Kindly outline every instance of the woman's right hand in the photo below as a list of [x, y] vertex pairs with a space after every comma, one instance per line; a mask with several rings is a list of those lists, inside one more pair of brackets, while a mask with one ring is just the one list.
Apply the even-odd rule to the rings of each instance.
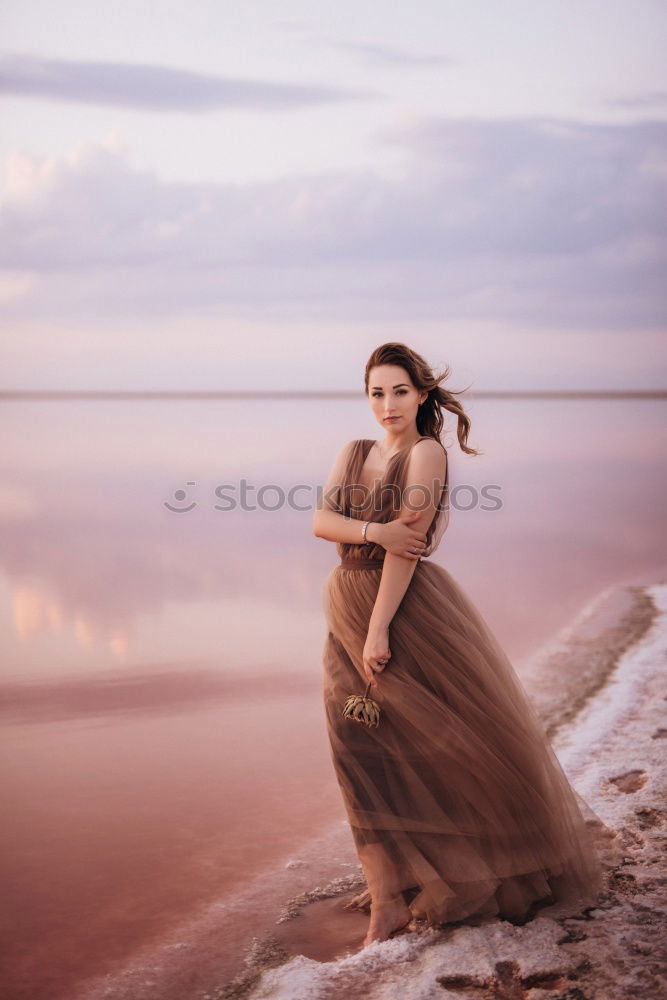
[[416, 560], [421, 556], [426, 546], [427, 533], [413, 529], [412, 524], [420, 515], [420, 511], [413, 511], [394, 520], [387, 522], [377, 522], [375, 526], [377, 533], [377, 542], [388, 552], [407, 558]]

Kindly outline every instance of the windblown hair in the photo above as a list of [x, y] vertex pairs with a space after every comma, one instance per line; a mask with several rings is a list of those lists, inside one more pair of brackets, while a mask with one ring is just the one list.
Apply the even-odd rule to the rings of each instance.
[[388, 342], [376, 348], [372, 353], [366, 364], [364, 380], [365, 393], [368, 395], [370, 373], [375, 366], [386, 364], [400, 366], [407, 372], [413, 385], [420, 391], [427, 390], [429, 395], [419, 407], [416, 420], [418, 430], [421, 435], [430, 436], [439, 441], [444, 424], [443, 407], [457, 416], [457, 436], [461, 450], [468, 454], [479, 455], [483, 453], [467, 445], [467, 441], [470, 428], [470, 420], [461, 403], [454, 397], [467, 390], [456, 391], [443, 388], [440, 383], [447, 379], [452, 371], [448, 364], [442, 373], [436, 375], [422, 356], [404, 344], [396, 342]]

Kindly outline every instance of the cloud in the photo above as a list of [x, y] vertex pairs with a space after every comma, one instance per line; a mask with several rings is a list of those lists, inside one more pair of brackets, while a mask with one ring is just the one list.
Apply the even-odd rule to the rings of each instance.
[[667, 90], [658, 90], [656, 91], [650, 91], [632, 96], [621, 97], [613, 99], [609, 99], [604, 102], [606, 107], [633, 109], [659, 106], [663, 106], [667, 104]]
[[130, 108], [154, 112], [203, 112], [229, 108], [249, 108], [265, 111], [274, 111], [349, 100], [364, 100], [382, 96], [370, 91], [355, 91], [329, 87], [239, 79], [151, 65], [80, 60], [76, 61], [22, 54], [10, 54], [0, 57], [0, 93], [60, 101]]
[[383, 132], [377, 140], [409, 149], [412, 159], [403, 179], [390, 181], [371, 172], [340, 172], [241, 185], [167, 182], [130, 166], [121, 150], [83, 144], [66, 159], [38, 161], [17, 152], [9, 161], [7, 200], [0, 210], [0, 266], [34, 277], [22, 294], [1, 306], [6, 316], [165, 315], [211, 310], [250, 316], [337, 318], [343, 321], [410, 319], [503, 320], [523, 326], [602, 329], [655, 329], [665, 325], [664, 275], [667, 261], [665, 226], [667, 121], [605, 126], [551, 119], [461, 120], [433, 118]]
[[365, 43], [331, 41], [330, 45], [336, 48], [358, 54], [371, 64], [394, 68], [402, 66], [413, 67], [447, 66], [456, 64], [458, 60], [441, 54], [414, 53], [391, 46]]

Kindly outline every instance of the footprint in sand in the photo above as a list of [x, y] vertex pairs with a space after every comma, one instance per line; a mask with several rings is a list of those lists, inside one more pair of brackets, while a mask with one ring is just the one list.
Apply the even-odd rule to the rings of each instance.
[[479, 978], [473, 975], [441, 975], [436, 978], [436, 983], [446, 990], [456, 990], [459, 995], [493, 997], [499, 1000], [525, 1000], [536, 988], [542, 995], [558, 991], [559, 996], [584, 996], [573, 984], [579, 970], [583, 971], [584, 964], [567, 974], [545, 970], [526, 975], [522, 973], [519, 963], [513, 960], [496, 961], [494, 970], [490, 978]]
[[649, 777], [646, 772], [640, 769], [635, 769], [608, 779], [608, 781], [625, 794], [635, 793], [645, 785], [649, 779]]
[[662, 810], [645, 807], [635, 810], [635, 814], [638, 819], [638, 825], [641, 830], [667, 825], [667, 810]]

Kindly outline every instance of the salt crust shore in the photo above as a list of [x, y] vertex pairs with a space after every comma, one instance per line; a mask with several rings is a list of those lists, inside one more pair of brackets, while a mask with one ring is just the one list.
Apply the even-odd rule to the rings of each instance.
[[[443, 998], [485, 1000], [654, 1000], [667, 994], [667, 879], [666, 739], [667, 735], [667, 582], [650, 585], [611, 587], [602, 594], [521, 673], [523, 681], [540, 714], [560, 760], [577, 792], [614, 835], [599, 844], [606, 870], [604, 888], [596, 906], [579, 913], [552, 906], [521, 927], [499, 919], [482, 925], [416, 929], [329, 962], [318, 962], [301, 955], [289, 956], [275, 935], [253, 940], [242, 973], [233, 981], [203, 995], [202, 1000], [339, 1000], [390, 1000]], [[290, 899], [279, 922], [306, 916], [310, 903], [344, 894], [365, 884], [358, 866], [356, 871]]]

